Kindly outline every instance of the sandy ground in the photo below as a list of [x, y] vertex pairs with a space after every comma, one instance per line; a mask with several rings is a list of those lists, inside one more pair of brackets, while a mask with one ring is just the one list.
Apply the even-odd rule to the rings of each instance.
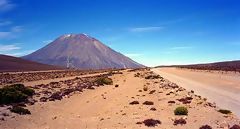
[[239, 116], [240, 118], [240, 75], [236, 73], [232, 73], [214, 72], [201, 71], [185, 69], [173, 68], [158, 68], [156, 69], [152, 69], [152, 71], [159, 74], [165, 78], [171, 81], [176, 83], [181, 86], [189, 90], [194, 90], [196, 94], [198, 94], [204, 97], [208, 98], [208, 100], [212, 102], [216, 102], [217, 105], [223, 108], [229, 109]]
[[[216, 108], [205, 106], [206, 102], [187, 91], [176, 92], [174, 89], [166, 88], [161, 87], [170, 83], [167, 81], [162, 81], [159, 79], [153, 79], [147, 80], [141, 77], [134, 77], [137, 72], [130, 72], [124, 71], [123, 74], [117, 74], [110, 77], [113, 79], [114, 84], [96, 88], [95, 90], [86, 90], [79, 94], [75, 94], [69, 98], [65, 98], [60, 101], [42, 102], [38, 102], [31, 106], [26, 107], [31, 111], [32, 115], [18, 115], [12, 114], [3, 121], [0, 121], [0, 128], [3, 129], [117, 129], [121, 129], [125, 128], [130, 129], [149, 128], [142, 124], [135, 124], [138, 122], [151, 118], [156, 119], [161, 121], [161, 124], [154, 128], [169, 129], [199, 129], [199, 127], [206, 124], [211, 125], [214, 129], [222, 127], [227, 123], [230, 125], [236, 124], [240, 124], [239, 120], [233, 115], [224, 115], [216, 111]], [[173, 111], [176, 107], [184, 105], [176, 100], [189, 95], [193, 97], [192, 104], [185, 105], [188, 109], [189, 113], [188, 116], [175, 116]], [[173, 125], [173, 119], [185, 118], [188, 123], [184, 125]], [[142, 105], [146, 101], [150, 101], [154, 102], [154, 105]], [[135, 105], [128, 104], [134, 100], [139, 101], [139, 104]], [[148, 91], [138, 91], [143, 89], [144, 85], [148, 87]], [[176, 101], [176, 104], [168, 104], [169, 100]], [[140, 74], [144, 76], [147, 72], [140, 72]], [[149, 110], [153, 107], [156, 108], [156, 111]], [[148, 93], [153, 90], [157, 90], [152, 94]], [[115, 87], [115, 83], [119, 85], [119, 87]], [[172, 92], [171, 94], [167, 95], [165, 94]], [[201, 105], [197, 103], [202, 102]], [[35, 85], [37, 83], [31, 83]]]

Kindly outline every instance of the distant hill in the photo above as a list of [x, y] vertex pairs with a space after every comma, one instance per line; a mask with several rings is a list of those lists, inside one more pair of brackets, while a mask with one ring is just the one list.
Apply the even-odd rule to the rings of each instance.
[[17, 71], [31, 71], [48, 70], [53, 70], [62, 69], [62, 68], [54, 66], [48, 65], [43, 64], [34, 62], [32, 61], [30, 61], [23, 59], [11, 56], [3, 55], [0, 54], [0, 72], [4, 72]]
[[134, 61], [120, 53], [119, 53], [108, 47], [102, 43], [98, 40], [85, 34], [69, 34], [61, 36], [46, 46], [26, 56], [22, 57], [22, 58], [38, 62], [45, 64], [61, 66], [82, 69], [98, 69], [119, 68], [140, 68], [144, 67], [144, 66]]
[[240, 72], [240, 60], [235, 60], [237, 61], [232, 61], [218, 62], [214, 63], [200, 64], [184, 65], [177, 65], [171, 67], [187, 68], [191, 69], [206, 70], [214, 70], [229, 71], [233, 71]]

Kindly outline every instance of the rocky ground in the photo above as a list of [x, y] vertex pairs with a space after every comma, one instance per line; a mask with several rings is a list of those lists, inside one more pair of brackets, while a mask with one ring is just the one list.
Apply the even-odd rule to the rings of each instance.
[[20, 83], [27, 82], [41, 80], [53, 79], [60, 78], [70, 77], [75, 76], [79, 76], [88, 74], [101, 73], [99, 72], [110, 71], [108, 70], [100, 70], [90, 71], [72, 70], [61, 70], [57, 71], [47, 71], [41, 72], [43, 71], [25, 72], [14, 72], [8, 73], [0, 72], [0, 86], [2, 85], [17, 83], [22, 82]]
[[[240, 120], [233, 114], [223, 114], [219, 112], [219, 108], [213, 103], [209, 103], [207, 99], [194, 94], [194, 91], [189, 91], [161, 77], [146, 69], [140, 70], [124, 70], [120, 72], [104, 74], [87, 77], [79, 77], [71, 79], [56, 81], [53, 79], [51, 83], [46, 84], [38, 83], [40, 84], [28, 85], [37, 92], [29, 99], [28, 103], [20, 103], [32, 113], [29, 115], [19, 115], [11, 112], [7, 109], [12, 105], [0, 107], [0, 127], [4, 129], [11, 129], [15, 128], [20, 129], [67, 129], [87, 128], [91, 129], [112, 128], [148, 128], [152, 127], [164, 129], [207, 129], [214, 128], [212, 129], [224, 128], [239, 129]], [[108, 77], [113, 80], [113, 84], [107, 85], [101, 85], [96, 82], [97, 78]], [[187, 113], [185, 110], [176, 113], [176, 107], [182, 107], [187, 109]]]

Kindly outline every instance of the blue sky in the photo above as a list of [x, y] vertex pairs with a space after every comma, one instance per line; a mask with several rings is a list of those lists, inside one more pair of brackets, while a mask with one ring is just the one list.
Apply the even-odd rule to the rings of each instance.
[[73, 33], [86, 33], [98, 39], [115, 50], [126, 55], [140, 63], [150, 66], [161, 65], [199, 63], [240, 59], [240, 0], [0, 0], [0, 53], [17, 56], [21, 56], [32, 52], [44, 46], [62, 34]]

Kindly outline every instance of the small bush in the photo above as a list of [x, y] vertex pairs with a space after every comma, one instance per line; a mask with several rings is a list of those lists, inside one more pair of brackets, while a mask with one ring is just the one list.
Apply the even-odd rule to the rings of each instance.
[[199, 128], [200, 129], [212, 129], [212, 127], [208, 125], [204, 125]]
[[24, 86], [23, 84], [13, 84], [15, 85], [6, 86], [0, 89], [0, 104], [5, 104], [16, 103], [24, 101], [29, 97], [27, 96], [31, 96], [35, 93], [34, 90]]
[[24, 108], [18, 106], [14, 106], [11, 110], [10, 108], [10, 111], [21, 115], [31, 114], [31, 113], [28, 109], [24, 109]]
[[113, 83], [112, 79], [107, 77], [100, 77], [102, 78], [98, 78], [95, 82], [99, 85], [104, 85], [104, 84], [108, 85], [112, 85]]
[[186, 107], [184, 107], [180, 106], [182, 107], [178, 107], [174, 110], [174, 114], [177, 115], [187, 115], [188, 113], [188, 111]]
[[143, 123], [146, 125], [144, 126], [153, 127], [157, 126], [157, 124], [161, 124], [161, 121], [159, 120], [149, 119], [147, 119], [142, 122]]
[[221, 113], [224, 114], [229, 114], [233, 113], [229, 110], [221, 109], [217, 111]]
[[34, 95], [35, 91], [33, 89], [27, 88], [25, 86], [25, 90], [22, 91], [23, 93], [29, 96], [30, 96]]

